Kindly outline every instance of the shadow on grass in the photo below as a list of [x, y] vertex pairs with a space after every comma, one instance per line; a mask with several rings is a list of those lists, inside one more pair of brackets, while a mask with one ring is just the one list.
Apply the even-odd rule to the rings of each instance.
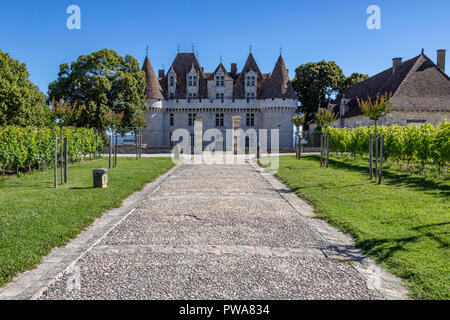
[[39, 184], [21, 185], [19, 184], [15, 185], [11, 185], [1, 186], [0, 184], [0, 189], [20, 188], [24, 188], [43, 189], [54, 189], [53, 185], [52, 185], [49, 183], [46, 184], [42, 183], [44, 184]]
[[394, 238], [374, 239], [362, 240], [357, 242], [357, 246], [363, 250], [370, 255], [374, 255], [378, 258], [381, 263], [389, 259], [395, 252], [400, 251], [404, 251], [407, 244], [418, 241], [423, 238], [428, 238], [432, 240], [438, 244], [440, 248], [445, 249], [449, 247], [449, 243], [439, 237], [439, 235], [446, 235], [450, 234], [449, 232], [444, 232], [436, 233], [426, 232], [418, 235], [402, 238]]
[[[421, 191], [431, 191], [445, 197], [450, 197], [450, 185], [427, 178], [404, 173], [397, 172], [389, 170], [383, 170], [383, 184], [395, 186], [403, 186]], [[369, 170], [368, 165], [366, 166], [351, 163], [341, 160], [336, 160], [331, 158], [329, 161], [329, 166], [338, 169], [350, 169], [362, 173], [366, 173], [369, 177]], [[320, 163], [320, 156], [312, 155], [307, 158], [316, 160]]]

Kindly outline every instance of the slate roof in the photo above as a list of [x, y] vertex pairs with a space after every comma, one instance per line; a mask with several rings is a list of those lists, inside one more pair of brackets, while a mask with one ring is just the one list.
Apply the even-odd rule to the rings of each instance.
[[[175, 98], [182, 99], [186, 99], [186, 79], [187, 75], [193, 66], [199, 76], [198, 82], [199, 86], [199, 91], [198, 98], [203, 99], [208, 99], [207, 84], [207, 80], [214, 80], [215, 73], [220, 69], [224, 71], [226, 76], [226, 80], [233, 80], [233, 98], [238, 99], [245, 99], [245, 74], [251, 70], [255, 71], [257, 75], [257, 99], [279, 98], [298, 99], [292, 87], [283, 57], [279, 57], [272, 74], [267, 73], [262, 74], [251, 52], [241, 72], [231, 75], [221, 62], [213, 73], [205, 73], [194, 53], [178, 53], [169, 70], [173, 68], [176, 74], [177, 79], [176, 83]], [[143, 68], [147, 76], [147, 82], [146, 93], [148, 98], [164, 99], [168, 98], [167, 90], [168, 80], [168, 73], [162, 78], [157, 78], [149, 60], [146, 56]]]
[[418, 56], [402, 63], [399, 69], [394, 74], [392, 67], [358, 84], [352, 86], [343, 91], [341, 95], [339, 95], [334, 103], [334, 113], [339, 114], [340, 101], [345, 95], [345, 101], [349, 109], [345, 114], [344, 119], [362, 114], [357, 102], [356, 98], [365, 99], [368, 97], [375, 98], [378, 94], [382, 94], [392, 92], [393, 95], [392, 100], [392, 111], [450, 111], [450, 79], [447, 74], [423, 53]]
[[[175, 98], [180, 99], [186, 99], [186, 87], [187, 75], [193, 66], [199, 76], [198, 80], [199, 90], [198, 96], [201, 100], [207, 98], [207, 80], [198, 60], [194, 53], [178, 53], [176, 57], [171, 66], [175, 72], [177, 76], [175, 95]], [[164, 82], [168, 82], [168, 74], [164, 78]]]
[[145, 72], [146, 76], [146, 87], [145, 92], [148, 100], [149, 99], [164, 99], [163, 91], [161, 87], [160, 83], [156, 75], [149, 59], [146, 55], [142, 69]]

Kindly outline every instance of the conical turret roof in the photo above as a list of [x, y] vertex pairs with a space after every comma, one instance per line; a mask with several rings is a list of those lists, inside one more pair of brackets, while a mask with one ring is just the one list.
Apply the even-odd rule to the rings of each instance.
[[285, 65], [284, 59], [281, 54], [277, 61], [274, 69], [268, 81], [264, 85], [263, 90], [263, 94], [264, 98], [277, 98], [296, 99], [297, 96], [293, 88], [289, 78], [289, 74], [287, 69]]
[[142, 69], [145, 72], [146, 76], [146, 87], [145, 91], [146, 93], [147, 99], [164, 99], [163, 92], [159, 81], [155, 73], [149, 58], [146, 56]]

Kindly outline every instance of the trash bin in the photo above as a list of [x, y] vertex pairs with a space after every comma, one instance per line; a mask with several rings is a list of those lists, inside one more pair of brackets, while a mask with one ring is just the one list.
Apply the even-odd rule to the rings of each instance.
[[93, 172], [93, 180], [94, 188], [107, 188], [108, 180], [108, 171], [110, 170], [103, 168], [99, 168], [101, 169], [94, 169]]

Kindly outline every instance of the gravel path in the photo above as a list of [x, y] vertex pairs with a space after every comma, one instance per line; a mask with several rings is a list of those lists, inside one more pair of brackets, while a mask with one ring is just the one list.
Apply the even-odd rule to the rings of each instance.
[[285, 196], [265, 179], [254, 165], [219, 166], [197, 165], [180, 165], [137, 209], [130, 214], [77, 261], [41, 295], [40, 299], [307, 299], [381, 299], [386, 298], [377, 290], [369, 289], [368, 282], [349, 259], [341, 259], [327, 253], [335, 246], [311, 222], [311, 218], [301, 214], [287, 201]]

